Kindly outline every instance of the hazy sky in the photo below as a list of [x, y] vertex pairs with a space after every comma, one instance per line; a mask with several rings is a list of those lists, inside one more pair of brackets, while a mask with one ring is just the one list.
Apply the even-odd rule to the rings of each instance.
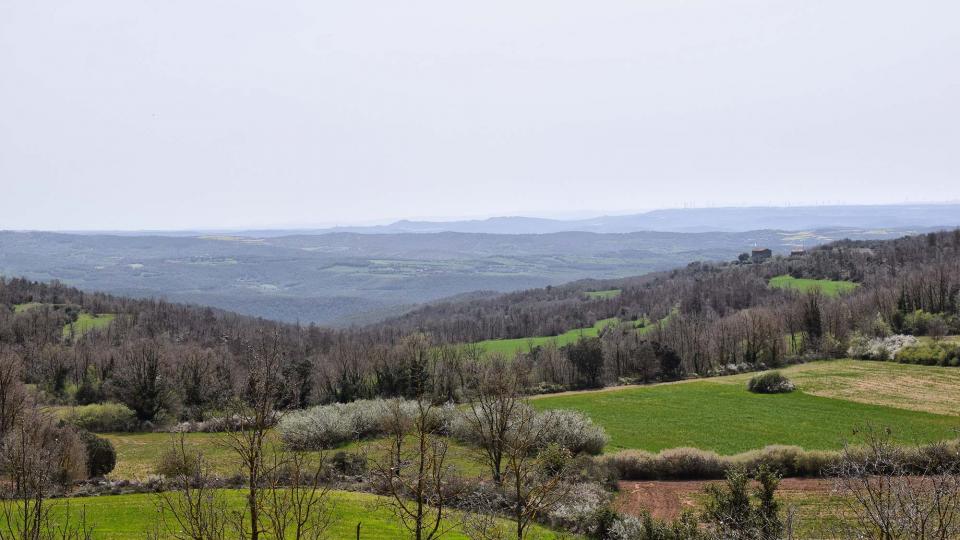
[[0, 229], [113, 229], [319, 225], [412, 217], [617, 213], [657, 207], [846, 202], [960, 200], [960, 1], [778, 0], [481, 1], [5, 0], [0, 1]]

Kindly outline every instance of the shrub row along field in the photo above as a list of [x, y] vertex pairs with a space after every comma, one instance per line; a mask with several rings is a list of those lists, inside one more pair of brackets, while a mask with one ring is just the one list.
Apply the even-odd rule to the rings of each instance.
[[[592, 327], [575, 329], [556, 336], [544, 336], [524, 338], [487, 340], [475, 343], [487, 354], [499, 354], [511, 359], [518, 353], [526, 353], [536, 347], [542, 347], [552, 343], [558, 347], [572, 344], [583, 338], [597, 337], [604, 328], [611, 325], [620, 323], [617, 318], [610, 318], [597, 321]], [[636, 321], [635, 324], [642, 333], [653, 325], [645, 325], [645, 321]]]
[[[809, 378], [798, 380], [800, 391], [787, 394], [767, 395], [750, 393], [746, 388], [747, 376], [724, 377], [711, 380], [573, 393], [543, 397], [532, 401], [538, 409], [562, 408], [581, 411], [605, 428], [612, 440], [605, 450], [640, 449], [654, 452], [669, 448], [692, 447], [724, 454], [732, 454], [775, 444], [794, 445], [809, 449], [838, 449], [851, 437], [855, 428], [868, 424], [891, 427], [894, 431], [894, 440], [904, 444], [918, 444], [953, 438], [960, 427], [960, 417], [815, 395], [803, 391], [805, 386], [822, 388], [829, 383], [818, 383], [815, 375], [818, 369], [825, 369], [827, 378], [836, 378], [836, 371], [831, 371], [832, 362], [805, 365]], [[950, 393], [957, 397], [960, 391], [955, 389]]]
[[[79, 520], [84, 511], [87, 524], [94, 524], [93, 538], [106, 540], [147, 537], [147, 532], [153, 530], [159, 518], [159, 512], [155, 510], [157, 503], [154, 495], [138, 494], [83, 498], [63, 499], [56, 501], [53, 514], [57, 522], [63, 523], [66, 511], [70, 511], [74, 524]], [[361, 538], [368, 540], [390, 540], [405, 537], [406, 532], [385, 506], [386, 499], [370, 494], [336, 491], [331, 493], [333, 520], [327, 532], [327, 538], [356, 538], [356, 525], [361, 522]], [[243, 503], [243, 492], [230, 490], [228, 494], [230, 504], [239, 510]], [[443, 538], [466, 539], [456, 526], [457, 514], [447, 519], [455, 529]], [[533, 533], [537, 538], [548, 539], [560, 537], [545, 528], [535, 527]], [[0, 514], [0, 528], [5, 523]]]
[[826, 296], [836, 297], [854, 290], [860, 285], [849, 281], [840, 281], [821, 279], [811, 279], [795, 278], [789, 275], [782, 275], [770, 279], [769, 283], [770, 287], [776, 288], [796, 290], [800, 292], [809, 292], [814, 290], [818, 290]]

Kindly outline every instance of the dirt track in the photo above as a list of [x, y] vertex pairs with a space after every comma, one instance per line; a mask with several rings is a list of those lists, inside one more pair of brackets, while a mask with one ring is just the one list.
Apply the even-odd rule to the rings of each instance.
[[[711, 481], [624, 481], [619, 483], [620, 492], [616, 498], [615, 505], [618, 510], [627, 514], [640, 516], [645, 510], [657, 519], [673, 519], [679, 516], [684, 509], [693, 510], [697, 508], [697, 497]], [[834, 485], [830, 480], [788, 478], [781, 481], [780, 493], [798, 492], [811, 493], [829, 493]]]

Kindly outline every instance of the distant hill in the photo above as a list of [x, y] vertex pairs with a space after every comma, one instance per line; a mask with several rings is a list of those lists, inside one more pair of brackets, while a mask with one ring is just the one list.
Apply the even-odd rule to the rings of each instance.
[[[604, 216], [589, 219], [561, 220], [514, 216], [462, 221], [418, 221], [402, 220], [388, 225], [361, 227], [342, 227], [299, 232], [314, 234], [336, 232], [348, 232], [364, 234], [387, 234], [451, 232], [501, 234], [544, 234], [564, 232], [625, 233], [648, 231], [667, 232], [741, 232], [770, 229], [794, 231], [798, 230], [840, 228], [872, 229], [950, 227], [960, 225], [960, 204], [919, 204], [915, 205], [853, 205], [774, 207], [746, 207], [666, 209], [628, 215]], [[277, 235], [278, 231], [260, 231], [241, 231], [240, 235], [263, 236]]]
[[875, 230], [842, 228], [799, 232], [773, 231], [689, 233], [647, 232], [612, 234], [577, 232], [515, 235], [447, 232], [427, 234], [363, 234], [347, 232], [280, 236], [211, 235], [189, 236], [82, 235], [35, 232], [0, 232], [0, 275], [49, 281], [55, 279], [86, 290], [203, 304], [276, 320], [333, 325], [363, 324], [398, 315], [419, 304], [479, 290], [505, 292], [559, 284], [585, 278], [612, 279], [675, 268], [697, 260], [729, 260], [755, 246], [766, 246], [781, 254], [797, 246], [812, 246], [839, 239], [887, 239], [926, 229], [893, 229]]

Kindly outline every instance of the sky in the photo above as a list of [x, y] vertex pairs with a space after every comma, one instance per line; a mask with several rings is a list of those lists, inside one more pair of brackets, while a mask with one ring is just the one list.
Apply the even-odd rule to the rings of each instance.
[[960, 6], [955, 0], [623, 0], [574, 1], [326, 0], [5, 0], [0, 3], [0, 229], [88, 230], [290, 227], [375, 223], [401, 218], [453, 218], [507, 215], [578, 216], [670, 207], [952, 201], [960, 199]]

